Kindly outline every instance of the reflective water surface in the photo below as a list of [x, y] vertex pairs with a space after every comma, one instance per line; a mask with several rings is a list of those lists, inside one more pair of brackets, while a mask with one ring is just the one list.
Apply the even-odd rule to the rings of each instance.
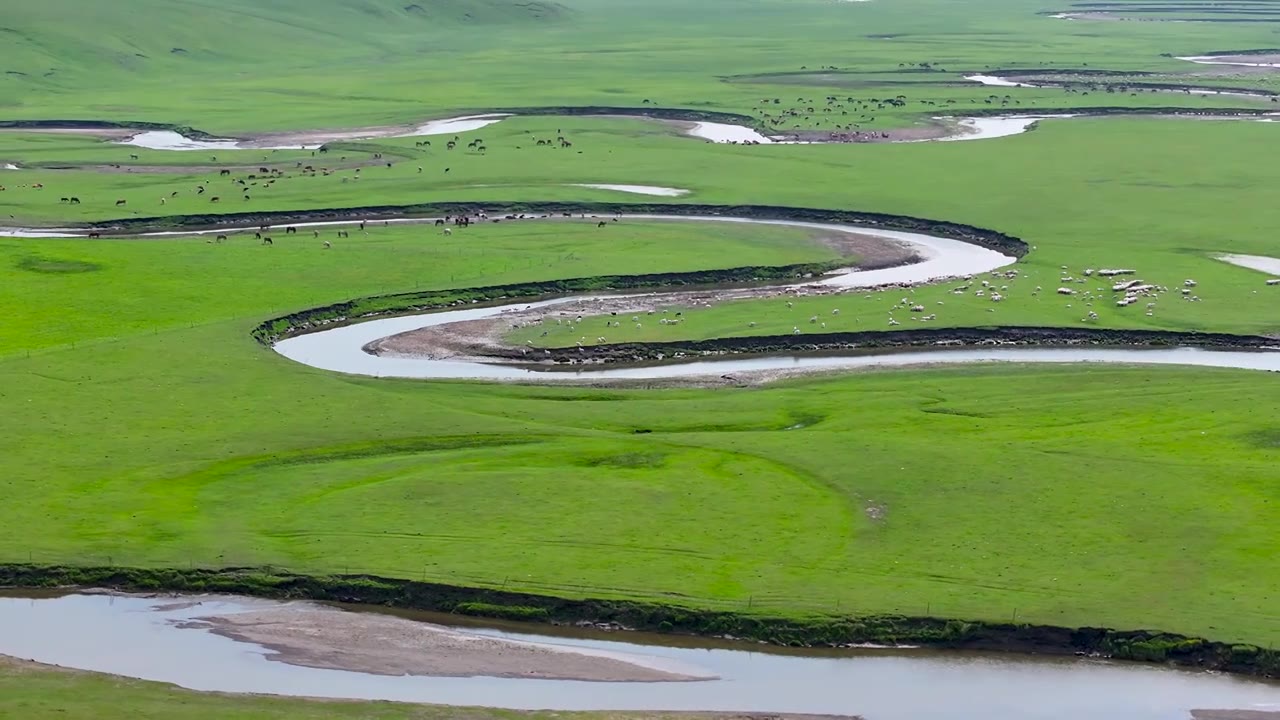
[[[202, 604], [190, 607], [179, 598], [96, 595], [71, 595], [40, 598], [0, 597], [0, 653], [70, 667], [174, 683], [191, 689], [336, 698], [378, 699], [531, 709], [700, 710], [858, 714], [870, 720], [1187, 720], [1191, 708], [1280, 709], [1280, 686], [1250, 679], [1088, 659], [910, 650], [832, 650], [767, 652], [764, 647], [713, 643], [701, 648], [688, 638], [672, 639], [683, 647], [626, 642], [627, 633], [606, 637], [567, 633], [544, 635], [537, 626], [484, 628], [469, 621], [461, 630], [563, 647], [600, 650], [710, 671], [720, 679], [695, 682], [611, 683], [476, 677], [394, 677], [300, 667], [269, 661], [265, 649], [185, 626], [193, 618], [280, 605], [271, 601], [229, 597], [196, 597]], [[437, 622], [448, 617], [422, 616]]]

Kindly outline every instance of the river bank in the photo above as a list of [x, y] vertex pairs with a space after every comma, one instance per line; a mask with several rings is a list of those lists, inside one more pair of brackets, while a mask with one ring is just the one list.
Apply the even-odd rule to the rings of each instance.
[[1070, 628], [1028, 624], [906, 616], [811, 615], [804, 617], [780, 617], [759, 612], [703, 609], [651, 602], [611, 599], [579, 599], [361, 575], [307, 576], [269, 568], [201, 569], [43, 566], [26, 564], [0, 564], [0, 588], [107, 588], [138, 592], [233, 593], [265, 598], [333, 601], [559, 624], [586, 623], [665, 633], [735, 638], [793, 647], [838, 647], [869, 643], [880, 645], [919, 645], [938, 648], [1095, 656], [1280, 678], [1280, 653], [1252, 645], [1228, 643], [1158, 631], [1099, 628]]

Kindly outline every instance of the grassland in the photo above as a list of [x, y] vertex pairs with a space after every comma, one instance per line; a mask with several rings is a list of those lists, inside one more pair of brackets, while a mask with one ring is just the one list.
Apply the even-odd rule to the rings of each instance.
[[[627, 598], [786, 616], [888, 613], [1164, 630], [1264, 645], [1280, 640], [1279, 516], [1280, 382], [1268, 374], [1185, 368], [984, 366], [880, 372], [725, 390], [569, 388], [393, 381], [332, 375], [289, 362], [249, 338], [257, 323], [284, 312], [373, 294], [561, 278], [828, 260], [832, 254], [803, 231], [626, 221], [603, 229], [571, 223], [486, 225], [444, 236], [429, 228], [373, 228], [325, 250], [305, 231], [265, 249], [243, 235], [217, 246], [198, 239], [0, 240], [0, 527], [0, 561], [164, 567], [272, 565], [317, 574], [345, 571], [581, 597]], [[0, 119], [109, 119], [174, 123], [222, 134], [408, 122], [470, 109], [589, 105], [689, 108], [757, 114], [765, 97], [908, 94], [912, 101], [867, 122], [892, 128], [944, 107], [985, 110], [1089, 106], [1271, 107], [1255, 100], [986, 88], [960, 82], [962, 73], [989, 68], [1099, 68], [1179, 74], [1203, 69], [1166, 56], [1273, 45], [1270, 29], [1254, 23], [1093, 23], [1052, 20], [1035, 13], [1064, 8], [1012, 2], [674, 2], [469, 3], [419, 0], [425, 17], [397, 2], [129, 2], [129, 13], [83, 0], [55, 0], [6, 11]], [[485, 138], [486, 154], [390, 140], [334, 147], [331, 177], [298, 177], [311, 152], [154, 153], [73, 136], [0, 132], [0, 161], [25, 165], [0, 174], [0, 215], [9, 223], [62, 224], [167, 215], [353, 208], [434, 201], [642, 200], [573, 183], [627, 183], [688, 188], [688, 202], [845, 208], [950, 220], [1007, 232], [1033, 245], [1003, 304], [928, 287], [914, 293], [944, 325], [1037, 324], [1078, 326], [1087, 310], [1053, 296], [1063, 268], [1134, 267], [1144, 279], [1175, 287], [1195, 277], [1201, 304], [1162, 298], [1153, 314], [1099, 301], [1097, 326], [1278, 333], [1280, 310], [1259, 275], [1212, 259], [1219, 252], [1276, 255], [1277, 124], [1179, 119], [1096, 118], [1049, 121], [1022, 137], [959, 143], [742, 147], [701, 143], [653, 120], [519, 116], [462, 138]], [[105, 716], [125, 696], [132, 715], [434, 717], [435, 710], [212, 698], [136, 683], [9, 668], [0, 673], [0, 714]], [[819, 314], [831, 330], [882, 328], [895, 295], [855, 296], [832, 300], [723, 305], [693, 312], [679, 328], [614, 329], [612, 341], [778, 333]], [[278, 165], [290, 176], [242, 195], [218, 169]], [[1233, 73], [1211, 81], [1274, 88], [1274, 79]], [[570, 136], [573, 150], [531, 147], [530, 138]], [[216, 206], [193, 191], [203, 181], [227, 196]], [[927, 61], [948, 71], [907, 73]], [[850, 72], [809, 77], [826, 64]]]
[[390, 291], [438, 289], [618, 273], [673, 272], [726, 267], [725, 263], [777, 265], [834, 260], [838, 255], [803, 230], [778, 227], [722, 227], [701, 223], [634, 222], [609, 229], [606, 243], [594, 222], [521, 225], [486, 225], [445, 237], [436, 227], [372, 225], [327, 249], [308, 232], [278, 239], [273, 247], [264, 247], [249, 234], [234, 235], [224, 244], [210, 244], [208, 237], [110, 242], [0, 239], [0, 301], [10, 308], [0, 338], [0, 356], [58, 346], [119, 338], [232, 319], [257, 317], [263, 312], [285, 312]]
[[[1200, 23], [1189, 33], [1175, 23], [1069, 23], [1037, 14], [1064, 8], [1003, 0], [972, 6], [936, 0], [903, 0], [892, 3], [842, 3], [813, 0], [743, 4], [726, 0], [690, 4], [667, 0], [636, 5], [599, 0], [564, 3], [515, 3], [496, 0], [475, 4], [443, 0], [415, 3], [425, 11], [416, 13], [397, 0], [371, 0], [355, 5], [288, 0], [263, 8], [249, 0], [218, 3], [136, 0], [122, 13], [85, 0], [56, 0], [15, 10], [6, 17], [7, 54], [0, 72], [0, 117], [169, 121], [221, 133], [407, 122], [447, 110], [556, 105], [660, 106], [749, 111], [760, 97], [793, 95], [795, 85], [751, 86], [723, 82], [722, 78], [826, 67], [886, 73], [923, 62], [959, 74], [994, 67], [1089, 67], [1184, 72], [1193, 67], [1172, 57], [1222, 49], [1274, 46], [1267, 24]], [[965, 105], [983, 107], [988, 91], [977, 87], [948, 89]], [[368, 88], [367, 73], [377, 71], [376, 88]]]

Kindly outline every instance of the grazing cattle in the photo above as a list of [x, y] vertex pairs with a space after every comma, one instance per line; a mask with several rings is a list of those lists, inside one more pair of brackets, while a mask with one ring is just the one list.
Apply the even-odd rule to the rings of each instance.
[[600, 221], [597, 226], [598, 228], [603, 227], [604, 227], [608, 224], [606, 222], [602, 221]]
[[451, 168], [448, 168], [448, 167], [444, 169], [445, 174], [446, 173], [450, 172]]
[[163, 205], [167, 203], [167, 199], [165, 197], [161, 197], [160, 200], [161, 204]]
[[180, 193], [177, 191], [173, 191], [172, 193], [171, 191], [170, 198], [175, 197]]
[[69, 198], [67, 197], [63, 197], [59, 199], [61, 203], [67, 203], [69, 202]]
[[319, 237], [319, 233], [318, 230], [313, 230], [313, 236], [314, 238], [318, 238]]
[[323, 244], [324, 249], [330, 249], [331, 245], [330, 241], [324, 241]]
[[115, 204], [117, 207], [128, 204], [127, 203], [127, 201], [123, 199], [120, 199], [115, 202]]
[[255, 239], [257, 239], [261, 240], [263, 237], [261, 233], [259, 232], [255, 232]]
[[216, 203], [220, 201], [220, 197], [216, 196], [214, 196], [210, 198], [210, 202], [212, 203]]
[[139, 159], [139, 155], [135, 154], [131, 154], [130, 157], [130, 159], [134, 160], [138, 160]]
[[217, 235], [216, 238], [216, 242], [220, 243], [226, 241], [228, 236], [224, 235]]
[[197, 194], [202, 194], [205, 192], [205, 188], [202, 186], [198, 186], [196, 190]]
[[423, 172], [423, 168], [419, 166], [417, 169], [417, 173], [421, 174]]
[[223, 177], [229, 176], [232, 172], [228, 169], [224, 169], [220, 171], [220, 176]]
[[262, 240], [262, 244], [265, 245], [273, 245], [273, 241], [272, 238], [268, 237], [263, 237]]
[[95, 231], [88, 234], [88, 238], [92, 239], [96, 239], [101, 237], [100, 233]]
[[437, 226], [441, 226], [445, 224], [445, 219], [439, 219], [439, 218], [435, 220], [435, 225]]
[[287, 226], [289, 227], [286, 227], [286, 234], [296, 234], [297, 230], [296, 227], [291, 226]]
[[443, 228], [443, 234], [446, 235], [452, 235], [452, 229], [448, 227]]
[[79, 198], [74, 196], [69, 199], [69, 203], [74, 205], [78, 204], [82, 204]]

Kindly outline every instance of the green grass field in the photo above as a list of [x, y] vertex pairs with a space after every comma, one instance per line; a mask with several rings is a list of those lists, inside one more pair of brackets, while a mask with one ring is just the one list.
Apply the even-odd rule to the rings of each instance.
[[[525, 225], [484, 225], [446, 237], [434, 226], [369, 225], [364, 233], [352, 230], [351, 239], [335, 240], [331, 229], [319, 240], [304, 229], [288, 237], [277, 231], [272, 247], [264, 247], [249, 233], [233, 235], [224, 244], [211, 244], [208, 237], [126, 240], [103, 243], [79, 239], [45, 240], [0, 239], [0, 298], [12, 309], [0, 334], [0, 357], [47, 347], [114, 339], [238, 318], [253, 319], [265, 312], [282, 313], [374, 294], [625, 273], [674, 272], [745, 265], [782, 265], [833, 260], [838, 256], [802, 229], [635, 221], [602, 231], [591, 221], [560, 221]], [[321, 244], [327, 240], [336, 243], [326, 251]]]
[[[725, 389], [630, 389], [401, 381], [330, 374], [288, 361], [249, 337], [255, 325], [284, 313], [386, 293], [587, 277], [833, 261], [816, 234], [792, 228], [627, 220], [601, 228], [583, 220], [478, 226], [446, 236], [431, 226], [378, 226], [344, 240], [304, 229], [265, 248], [245, 233], [215, 245], [202, 238], [0, 239], [0, 562], [222, 567], [267, 564], [307, 573], [354, 572], [572, 596], [650, 600], [787, 617], [895, 613], [981, 620], [1156, 629], [1265, 646], [1280, 641], [1280, 481], [1280, 377], [1264, 373], [1169, 367], [989, 365], [868, 372]], [[825, 98], [909, 98], [903, 107], [862, 105], [846, 122], [899, 128], [933, 115], [1091, 107], [1274, 108], [1256, 99], [983, 87], [963, 75], [1002, 68], [1152, 72], [1145, 80], [1280, 90], [1280, 73], [1210, 69], [1171, 56], [1275, 46], [1272, 22], [1117, 22], [1049, 19], [1068, 3], [778, 0], [520, 2], [252, 0], [52, 0], [6, 9], [0, 32], [0, 121], [76, 119], [170, 123], [226, 135], [409, 122], [492, 108], [603, 106], [762, 113], [815, 106], [792, 124], [832, 128]], [[461, 136], [485, 139], [487, 153], [416, 146], [414, 137], [335, 145], [323, 158], [308, 151], [151, 152], [78, 135], [0, 131], [0, 192], [0, 225], [60, 225], [147, 217], [353, 208], [435, 202], [658, 201], [576, 183], [653, 184], [689, 190], [678, 202], [849, 209], [963, 222], [1021, 237], [1032, 247], [1000, 304], [947, 283], [907, 293], [943, 326], [1034, 325], [1189, 330], [1280, 335], [1280, 287], [1213, 257], [1224, 252], [1279, 256], [1280, 125], [1236, 120], [1106, 117], [1047, 120], [1024, 135], [974, 142], [741, 146], [703, 143], [653, 119], [525, 115]], [[443, 718], [436, 709], [211, 697], [137, 682], [0, 667], [0, 717], [162, 717]], [[837, 298], [749, 301], [686, 309], [683, 325], [613, 328], [610, 342], [887, 329], [904, 293], [854, 293]], [[1131, 266], [1142, 279], [1173, 288], [1153, 309], [1056, 296], [1064, 272]], [[514, 333], [512, 341], [572, 345], [567, 331]], [[273, 184], [245, 178], [263, 164], [285, 171]], [[333, 168], [331, 176], [301, 177], [297, 163]], [[1189, 277], [1202, 303], [1178, 299]], [[565, 134], [573, 149], [535, 146]]]

